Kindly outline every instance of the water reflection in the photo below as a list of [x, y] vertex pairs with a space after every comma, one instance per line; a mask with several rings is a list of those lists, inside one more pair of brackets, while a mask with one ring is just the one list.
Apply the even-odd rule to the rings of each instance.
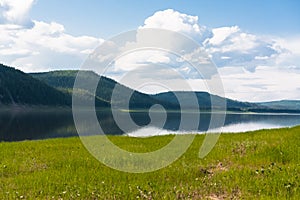
[[74, 125], [71, 111], [67, 111], [53, 110], [49, 111], [35, 110], [25, 111], [24, 110], [11, 112], [7, 111], [3, 112], [4, 111], [0, 112], [0, 140], [5, 141], [18, 141], [28, 139], [41, 139], [59, 137], [68, 137], [77, 135]]
[[[74, 123], [72, 113], [70, 109], [48, 110], [30, 110], [0, 111], [0, 141], [11, 141], [30, 140], [63, 137], [78, 136]], [[119, 127], [116, 123], [112, 115], [112, 112], [107, 110], [97, 111], [99, 123], [105, 134], [119, 135], [126, 134], [134, 136], [148, 136], [166, 134], [199, 133], [207, 131], [211, 118], [211, 113], [201, 113], [198, 129], [190, 129], [188, 128], [180, 129], [181, 113], [167, 113], [167, 117], [166, 121], [162, 127], [158, 126], [164, 118], [160, 113], [154, 113], [152, 116], [152, 122], [148, 113], [138, 112], [129, 113], [133, 120], [140, 128], [129, 126], [131, 125]], [[300, 115], [276, 114], [235, 114], [231, 113], [226, 115], [225, 126], [221, 129], [217, 127], [211, 131], [220, 132], [218, 131], [229, 132], [237, 132], [260, 129], [293, 126], [300, 124]], [[98, 130], [98, 125], [96, 124], [93, 126], [83, 120], [81, 124], [86, 131], [86, 135], [89, 135], [92, 129]], [[193, 121], [199, 113], [188, 113], [188, 122], [193, 123]], [[125, 112], [118, 112], [119, 118], [126, 117]]]

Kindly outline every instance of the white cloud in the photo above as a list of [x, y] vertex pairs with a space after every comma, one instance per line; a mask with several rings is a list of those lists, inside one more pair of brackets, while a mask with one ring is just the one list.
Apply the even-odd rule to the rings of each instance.
[[30, 10], [35, 1], [36, 0], [0, 0], [0, 30], [1, 34], [0, 41], [0, 62], [4, 64], [11, 65], [27, 72], [36, 71], [40, 71], [63, 68], [78, 68], [88, 54], [104, 40], [88, 36], [73, 36], [67, 33], [63, 25], [56, 22], [52, 22], [48, 23], [36, 20], [30, 20], [29, 15]]
[[[261, 101], [281, 99], [300, 99], [299, 87], [300, 81], [299, 55], [300, 37], [284, 39], [272, 36], [259, 35], [245, 32], [237, 26], [227, 27], [221, 27], [214, 29], [202, 28], [198, 23], [198, 17], [183, 14], [168, 8], [168, 10], [158, 12], [146, 19], [144, 25], [139, 30], [145, 28], [161, 28], [180, 32], [190, 36], [197, 41], [203, 44], [212, 60], [219, 68], [225, 91], [225, 96], [234, 99], [246, 101]], [[148, 93], [165, 92], [167, 87], [156, 87], [155, 81], [159, 85], [170, 86], [179, 90], [185, 90], [188, 88], [182, 82], [188, 83], [193, 90], [201, 91], [202, 90], [217, 94], [221, 94], [220, 90], [213, 91], [209, 90], [208, 85], [214, 86], [215, 76], [210, 79], [202, 79], [194, 75], [192, 68], [184, 63], [184, 59], [191, 60], [195, 60], [199, 63], [209, 63], [198, 55], [203, 55], [196, 51], [183, 52], [182, 58], [173, 58], [168, 54], [156, 52], [141, 52], [132, 54], [118, 60], [115, 64], [120, 67], [117, 69], [123, 71], [123, 75], [117, 74], [119, 80], [138, 90], [137, 83], [148, 83], [150, 86], [140, 90]], [[172, 42], [169, 37], [171, 47], [176, 49], [182, 47], [175, 42]], [[139, 40], [145, 40], [148, 42], [149, 35], [143, 36], [141, 33]], [[173, 76], [171, 72], [172, 67], [178, 76]], [[207, 33], [212, 34], [203, 34], [203, 30]]]
[[[147, 18], [137, 31], [136, 40], [132, 43], [124, 44], [123, 48], [130, 48], [135, 45], [156, 42], [157, 47], [163, 44], [165, 49], [175, 49], [174, 53], [182, 49], [182, 59], [162, 51], [141, 51], [121, 57], [115, 61], [113, 70], [129, 73], [126, 79], [129, 86], [136, 88], [136, 83], [148, 83], [153, 85], [144, 91], [153, 92], [150, 88], [157, 88], [152, 82], [161, 79], [162, 83], [178, 90], [188, 88], [182, 83], [186, 82], [195, 90], [207, 90], [205, 81], [195, 75], [195, 71], [185, 63], [183, 59], [195, 60], [205, 66], [207, 59], [202, 59], [196, 49], [186, 49], [185, 45], [175, 37], [161, 34], [159, 39], [150, 40], [153, 34], [141, 31], [145, 28], [154, 28], [165, 29], [180, 32], [194, 39], [205, 47], [210, 57], [219, 69], [224, 85], [226, 96], [235, 99], [247, 101], [260, 101], [280, 99], [283, 97], [287, 99], [300, 99], [299, 87], [300, 83], [300, 36], [285, 38], [259, 35], [246, 32], [237, 26], [222, 27], [210, 29], [204, 26], [200, 26], [198, 17], [182, 13], [171, 9], [159, 11]], [[55, 22], [50, 23], [29, 19], [29, 12], [35, 0], [0, 0], [0, 62], [16, 67], [27, 72], [32, 71], [41, 71], [66, 68], [77, 68], [92, 50], [104, 41], [102, 39], [86, 36], [74, 36], [68, 33], [62, 24]], [[106, 51], [101, 54], [101, 59], [108, 60], [119, 50], [120, 44], [113, 46], [107, 46]], [[116, 77], [122, 80], [122, 74], [116, 73]], [[167, 89], [162, 87], [163, 91]]]
[[55, 22], [48, 23], [39, 21], [33, 21], [34, 25], [32, 28], [24, 28], [20, 25], [4, 24], [0, 25], [0, 30], [3, 36], [0, 40], [0, 60], [6, 64], [11, 65], [26, 71], [39, 71], [53, 69], [61, 67], [78, 67], [90, 52], [104, 40], [87, 36], [82, 36], [76, 37], [66, 33], [63, 25]]
[[295, 56], [299, 50], [299, 43], [298, 38], [291, 42], [272, 36], [254, 35], [256, 34], [246, 33], [237, 26], [226, 27], [222, 27], [210, 29], [204, 26], [200, 26], [198, 17], [185, 14], [168, 8], [167, 10], [159, 11], [148, 17], [140, 28], [157, 28], [166, 29], [183, 33], [193, 38], [198, 42], [203, 44], [211, 58], [217, 67], [235, 66], [237, 67], [242, 66], [249, 71], [255, 71], [256, 67], [262, 65], [287, 65], [292, 66], [292, 63], [297, 63], [299, 56]]
[[281, 51], [281, 53], [276, 60], [275, 64], [278, 66], [280, 66], [283, 68], [296, 68], [300, 69], [300, 64], [299, 66], [300, 60], [300, 35], [292, 37], [288, 38], [276, 38], [276, 44], [275, 48], [282, 49], [286, 50], [285, 51]]
[[31, 22], [29, 18], [29, 12], [34, 2], [34, 0], [0, 0], [0, 21], [4, 21], [4, 23], [9, 23], [21, 25], [30, 26], [31, 24]]
[[226, 67], [219, 69], [219, 73], [220, 73], [225, 90], [226, 97], [239, 100], [255, 102], [288, 99], [300, 99], [299, 89], [300, 81], [300, 70], [295, 70], [283, 69], [278, 67], [270, 66], [258, 66], [254, 72], [250, 72], [246, 70], [242, 67]]
[[299, 47], [300, 41], [300, 35], [292, 37], [291, 37], [287, 39], [288, 38], [283, 39], [285, 38], [277, 38], [276, 41], [278, 46], [285, 48], [296, 54], [300, 54], [300, 45]]
[[[189, 78], [200, 78], [203, 77], [184, 60], [188, 60], [197, 63], [201, 63], [201, 67], [207, 69], [207, 65], [210, 64], [210, 60], [207, 60], [207, 55], [201, 56], [200, 55], [203, 51], [196, 42], [186, 38], [181, 35], [166, 31], [159, 30], [157, 29], [169, 30], [179, 32], [191, 37], [200, 42], [204, 41], [211, 33], [211, 31], [205, 27], [200, 27], [198, 24], [198, 17], [180, 13], [171, 9], [162, 11], [158, 11], [144, 21], [144, 25], [137, 30], [134, 41], [127, 43], [120, 47], [123, 51], [142, 48], [149, 45], [155, 50], [149, 50], [135, 51], [115, 60], [112, 66], [112, 76], [118, 76], [122, 73], [127, 73], [135, 69], [141, 76], [156, 79], [160, 76], [162, 79], [171, 78], [170, 74], [168, 74], [165, 68], [182, 73], [182, 77]], [[110, 62], [106, 62], [106, 59], [111, 59], [111, 54], [107, 54], [101, 52], [97, 53], [96, 60], [101, 62], [100, 66], [105, 66]], [[118, 52], [117, 47], [112, 49], [110, 45], [108, 45], [102, 48], [103, 52], [110, 50], [109, 52]], [[202, 71], [206, 78], [214, 72], [208, 69]], [[181, 58], [176, 55], [179, 51], [183, 54]]]
[[231, 27], [224, 27], [213, 29], [213, 37], [207, 39], [204, 44], [212, 58], [218, 67], [233, 66], [242, 66], [246, 69], [250, 71], [255, 71], [256, 67], [262, 65], [274, 65], [282, 53], [286, 51], [286, 49], [278, 44], [275, 37], [270, 36], [266, 36], [256, 35], [244, 32], [237, 26]]
[[246, 53], [247, 51], [252, 49], [260, 45], [260, 43], [259, 39], [255, 35], [243, 32], [239, 27], [235, 26], [231, 27], [224, 27], [212, 29], [213, 35], [212, 37], [207, 39], [205, 43], [207, 47], [211, 47], [210, 53], [211, 52], [221, 52], [223, 53], [235, 51], [239, 51], [243, 53]]
[[149, 50], [145, 51], [136, 51], [125, 55], [116, 60], [114, 64], [116, 72], [117, 71], [129, 71], [144, 68], [145, 64], [157, 64], [164, 63], [166, 64], [170, 62], [170, 59], [165, 52], [163, 52], [155, 50]]
[[167, 10], [157, 12], [153, 15], [149, 17], [145, 20], [143, 28], [158, 28], [171, 30], [179, 32], [194, 33], [200, 34], [200, 27], [198, 24], [198, 17], [196, 16], [191, 16], [186, 14], [180, 13], [171, 9], [167, 9]]
[[200, 26], [198, 23], [198, 16], [193, 16], [178, 12], [179, 11], [175, 11], [172, 9], [166, 9], [168, 10], [158, 11], [144, 21], [144, 25], [139, 28], [150, 28], [165, 29], [182, 33], [187, 35], [198, 41], [202, 41], [206, 38], [211, 35], [211, 33], [209, 29], [208, 29], [204, 26]]
[[238, 26], [234, 26], [232, 27], [226, 27], [216, 28], [212, 30], [213, 34], [213, 37], [208, 40], [212, 45], [217, 45], [221, 43], [227, 38], [234, 33], [239, 32], [237, 31], [241, 31], [240, 30]]
[[255, 56], [254, 59], [259, 60], [266, 60], [270, 58], [267, 56]]
[[[170, 74], [171, 78], [166, 74], [164, 79], [159, 79], [142, 77], [135, 73], [128, 74], [128, 75], [119, 79], [129, 86], [136, 89], [140, 89], [140, 91], [150, 93], [165, 92], [171, 89], [176, 90], [187, 90], [204, 91], [223, 96], [225, 93], [225, 97], [241, 101], [256, 102], [290, 99], [300, 99], [299, 90], [300, 92], [300, 70], [297, 71], [293, 70], [285, 70], [271, 66], [258, 66], [255, 72], [250, 72], [241, 67], [224, 67], [219, 70], [224, 89], [224, 93], [218, 93], [219, 88], [214, 88], [214, 76], [211, 80], [197, 79], [185, 79], [179, 76], [174, 76], [169, 72], [165, 72]], [[143, 87], [137, 88], [137, 82]], [[158, 74], [160, 78], [164, 75]]]

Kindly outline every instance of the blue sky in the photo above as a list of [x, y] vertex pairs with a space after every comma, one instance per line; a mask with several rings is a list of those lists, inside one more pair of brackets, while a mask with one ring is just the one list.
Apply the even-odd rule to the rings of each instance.
[[32, 18], [47, 21], [56, 21], [62, 23], [69, 32], [75, 35], [90, 35], [105, 38], [112, 36], [124, 31], [134, 29], [141, 25], [145, 19], [157, 11], [171, 8], [180, 12], [198, 16], [200, 24], [211, 27], [215, 27], [239, 25], [242, 29], [256, 33], [277, 35], [282, 36], [291, 35], [300, 33], [300, 1], [294, 0], [288, 0], [284, 1], [280, 0], [258, 0], [248, 1], [232, 0], [228, 1], [220, 0], [203, 1], [199, 0], [190, 1], [174, 0], [170, 1], [162, 0], [151, 0], [151, 4], [149, 0], [111, 0], [107, 1], [99, 0], [90, 0], [86, 1], [78, 0], [38, 0], [34, 5], [30, 14]]
[[[286, 99], [300, 99], [300, 0], [254, 0], [250, 1], [232, 0], [228, 1], [220, 0], [215, 1], [151, 0], [112, 0], [108, 1], [94, 0], [0, 0], [0, 62], [27, 72], [45, 71], [67, 69], [78, 69], [95, 48], [111, 37], [130, 30], [146, 28], [157, 28], [175, 31], [182, 33], [192, 38], [205, 48], [210, 57], [216, 65], [224, 86], [225, 96], [234, 99], [246, 101], [266, 101]], [[123, 73], [127, 73], [136, 67], [144, 67], [145, 63], [169, 65], [176, 65], [178, 69], [189, 71], [175, 59], [170, 59], [170, 56], [156, 52], [150, 52], [122, 57], [118, 60], [115, 67]], [[206, 90], [202, 80], [191, 77], [188, 81], [193, 90]], [[132, 80], [138, 80], [142, 82], [145, 74], [151, 74], [153, 70], [151, 66], [142, 68]], [[170, 76], [162, 77], [171, 84], [177, 81]], [[134, 83], [128, 83], [128, 86], [135, 88]], [[163, 70], [155, 68], [157, 73]]]

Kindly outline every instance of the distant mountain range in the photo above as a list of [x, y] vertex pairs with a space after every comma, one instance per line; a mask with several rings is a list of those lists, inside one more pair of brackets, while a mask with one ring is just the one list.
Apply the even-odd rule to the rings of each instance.
[[295, 110], [300, 110], [300, 101], [298, 100], [280, 100], [282, 101], [277, 101], [267, 102], [259, 103], [259, 105], [267, 107], [273, 109], [278, 109]]
[[[175, 110], [184, 109], [191, 110], [196, 108], [193, 106], [192, 97], [196, 97], [200, 110], [210, 110], [212, 99], [216, 109], [223, 109], [222, 102], [226, 101], [227, 111], [254, 112], [300, 112], [300, 101], [293, 100], [289, 101], [280, 101], [257, 103], [242, 102], [224, 98], [216, 95], [212, 95], [206, 92], [178, 91], [161, 93], [153, 95], [145, 94], [134, 90], [106, 77], [101, 77], [93, 71], [81, 71], [81, 77], [86, 81], [87, 85], [91, 81], [99, 81], [95, 96], [88, 89], [80, 88], [73, 89], [78, 70], [67, 70], [38, 73], [33, 73], [27, 74], [19, 70], [0, 64], [0, 105], [28, 105], [33, 106], [37, 105], [50, 106], [60, 106], [71, 107], [72, 103], [72, 92], [80, 98], [84, 100], [90, 100], [94, 97], [96, 107], [107, 108], [111, 108], [112, 102], [112, 94], [117, 85], [119, 89], [114, 95], [118, 98], [114, 100], [113, 105], [119, 109], [128, 109], [126, 98], [127, 94], [132, 94], [129, 105], [129, 110], [141, 110], [148, 109], [155, 104], [160, 104], [168, 110]], [[180, 105], [176, 96], [181, 96]]]
[[[116, 92], [117, 99], [115, 100], [114, 105], [121, 109], [126, 109], [127, 102], [123, 102], [128, 94], [132, 94], [129, 107], [131, 109], [149, 109], [152, 105], [157, 104], [163, 105], [167, 110], [191, 109], [195, 109], [195, 106], [191, 106], [195, 103], [190, 100], [196, 96], [199, 108], [203, 110], [210, 110], [211, 106], [211, 97], [216, 103], [213, 105], [223, 110], [224, 105], [221, 104], [227, 103], [227, 107], [229, 110], [240, 111], [258, 107], [256, 104], [241, 102], [223, 98], [215, 95], [211, 95], [206, 92], [188, 92], [178, 91], [161, 93], [153, 95], [150, 95], [135, 91], [107, 77], [101, 77], [97, 74], [91, 71], [81, 71], [81, 76], [88, 81], [95, 81], [99, 80], [96, 96], [101, 99], [107, 102], [111, 102], [112, 93], [116, 85], [119, 89]], [[30, 73], [33, 77], [47, 83], [48, 85], [64, 91], [72, 91], [78, 70], [70, 70], [68, 71], [57, 71], [38, 73]], [[181, 100], [180, 105], [176, 96], [180, 96]], [[86, 91], [87, 93], [92, 91]]]

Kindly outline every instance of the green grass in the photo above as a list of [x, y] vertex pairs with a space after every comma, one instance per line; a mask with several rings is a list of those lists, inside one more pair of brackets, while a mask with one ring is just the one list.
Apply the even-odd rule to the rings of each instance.
[[[134, 174], [117, 171], [105, 166], [92, 157], [82, 144], [79, 138], [52, 139], [39, 141], [5, 142], [0, 143], [0, 199], [300, 199], [300, 155], [300, 127], [273, 130], [264, 130], [246, 133], [234, 134], [222, 134], [214, 149], [203, 159], [198, 159], [198, 152], [204, 138], [204, 135], [197, 135], [193, 143], [187, 152], [170, 166], [151, 173]], [[136, 152], [143, 152], [152, 151], [167, 144], [174, 136], [160, 136], [148, 138], [132, 138], [112, 135], [109, 139], [122, 148]]]

